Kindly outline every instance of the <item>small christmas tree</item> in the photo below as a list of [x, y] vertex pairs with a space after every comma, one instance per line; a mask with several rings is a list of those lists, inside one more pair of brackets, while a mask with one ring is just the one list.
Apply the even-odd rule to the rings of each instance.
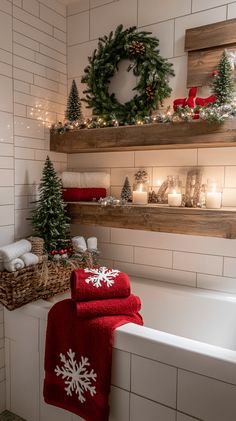
[[54, 249], [60, 248], [64, 246], [66, 241], [69, 237], [69, 218], [65, 214], [65, 205], [61, 197], [61, 190], [62, 186], [60, 180], [57, 176], [52, 163], [48, 156], [44, 165], [41, 181], [39, 188], [40, 196], [37, 207], [32, 212], [32, 223], [34, 230], [34, 235], [38, 236], [44, 239], [46, 252], [49, 252]]
[[67, 103], [66, 118], [71, 122], [78, 120], [82, 120], [81, 102], [80, 100], [78, 91], [77, 86], [75, 80], [73, 80]]
[[128, 201], [132, 201], [132, 193], [130, 183], [128, 177], [126, 177], [124, 183], [123, 187], [122, 188], [121, 195], [121, 199]]
[[233, 74], [231, 65], [226, 49], [224, 51], [221, 58], [217, 68], [217, 71], [214, 77], [212, 85], [213, 94], [217, 97], [216, 103], [215, 104], [219, 106], [231, 103], [234, 95], [234, 87]]

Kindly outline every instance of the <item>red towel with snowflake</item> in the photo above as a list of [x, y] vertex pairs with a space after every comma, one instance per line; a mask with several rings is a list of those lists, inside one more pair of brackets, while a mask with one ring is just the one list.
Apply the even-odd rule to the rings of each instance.
[[128, 297], [130, 294], [130, 283], [128, 275], [126, 273], [104, 267], [100, 267], [92, 269], [78, 269], [74, 270], [71, 274], [71, 295], [73, 300], [78, 301], [85, 301], [103, 299], [123, 297]]
[[138, 324], [143, 324], [141, 316], [137, 313], [126, 315], [117, 315], [83, 319], [77, 316], [75, 301], [68, 299], [55, 304], [49, 312], [46, 339], [45, 362], [44, 399], [49, 404], [60, 407], [74, 413], [87, 421], [108, 421], [109, 415], [109, 406], [108, 401], [110, 388], [113, 338], [114, 329], [120, 326], [130, 322]]

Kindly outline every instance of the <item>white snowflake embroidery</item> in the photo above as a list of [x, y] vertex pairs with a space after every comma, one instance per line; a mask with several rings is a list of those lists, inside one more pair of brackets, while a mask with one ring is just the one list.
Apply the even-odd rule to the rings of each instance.
[[114, 278], [115, 278], [119, 275], [120, 271], [116, 270], [109, 269], [105, 267], [100, 267], [96, 269], [87, 269], [83, 270], [87, 273], [90, 273], [94, 275], [89, 277], [85, 279], [85, 282], [88, 283], [92, 282], [93, 286], [97, 287], [97, 288], [102, 286], [102, 282], [106, 283], [107, 287], [111, 287], [114, 283]]
[[96, 387], [92, 385], [92, 380], [96, 382], [97, 375], [93, 369], [88, 373], [87, 367], [91, 365], [90, 364], [88, 358], [81, 356], [81, 359], [79, 363], [75, 360], [75, 354], [70, 348], [67, 353], [68, 357], [68, 361], [63, 354], [60, 354], [61, 361], [64, 365], [62, 367], [56, 366], [55, 371], [57, 376], [61, 375], [63, 380], [65, 379], [65, 386], [66, 384], [65, 390], [68, 396], [72, 396], [72, 392], [78, 394], [78, 398], [81, 403], [85, 402], [86, 400], [83, 394], [88, 391], [92, 397], [96, 394]]

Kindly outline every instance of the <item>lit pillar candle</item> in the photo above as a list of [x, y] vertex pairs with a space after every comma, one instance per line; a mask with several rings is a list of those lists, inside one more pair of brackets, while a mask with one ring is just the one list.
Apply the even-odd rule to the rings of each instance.
[[95, 237], [89, 237], [87, 240], [88, 249], [91, 250], [97, 250], [97, 238]]
[[181, 206], [182, 200], [182, 195], [181, 193], [177, 193], [174, 189], [171, 194], [170, 192], [168, 195], [168, 205], [171, 206]]
[[216, 184], [213, 184], [212, 187], [211, 191], [207, 191], [206, 196], [206, 208], [218, 209], [221, 208], [222, 195], [221, 192], [217, 191], [216, 190]]
[[142, 182], [139, 186], [138, 190], [133, 191], [133, 204], [147, 204], [148, 202], [148, 193], [145, 191], [143, 191], [143, 185]]

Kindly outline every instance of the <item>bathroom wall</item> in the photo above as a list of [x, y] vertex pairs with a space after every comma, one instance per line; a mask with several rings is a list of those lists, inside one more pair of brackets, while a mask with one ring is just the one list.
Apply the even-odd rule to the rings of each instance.
[[[90, 0], [90, 9], [86, 0], [68, 7], [68, 81], [70, 86], [73, 77], [77, 80], [81, 96], [83, 87], [80, 83], [80, 78], [87, 63], [87, 57], [97, 45], [98, 37], [107, 33], [121, 23], [126, 27], [134, 25], [151, 32], [160, 39], [160, 53], [174, 64], [176, 76], [170, 82], [173, 89], [172, 97], [165, 102], [165, 106], [172, 103], [173, 98], [186, 96], [186, 67], [187, 57], [184, 51], [184, 41], [185, 29], [236, 17], [236, 2], [227, 3], [223, 0], [165, 0], [128, 0], [111, 1], [99, 0]], [[190, 286], [236, 293], [236, 240], [231, 240], [120, 229], [73, 226], [73, 233], [80, 233], [86, 235], [98, 235], [99, 245], [104, 263], [111, 264], [133, 275]], [[223, 186], [223, 206], [236, 206], [236, 148], [218, 148], [214, 149], [199, 149], [123, 152], [68, 155], [68, 167], [72, 170], [96, 169], [99, 171], [106, 170], [111, 173], [111, 194], [118, 196], [126, 175], [128, 175], [132, 184], [134, 172], [141, 168], [146, 168], [150, 176], [150, 183], [153, 188], [168, 175], [179, 174], [184, 184], [187, 170], [194, 166], [204, 167], [204, 181], [211, 177], [217, 177]], [[115, 82], [111, 82], [110, 90], [116, 92], [121, 101], [130, 98], [133, 79], [124, 72], [120, 72]], [[88, 110], [84, 110], [85, 115], [89, 115]]]
[[[31, 231], [29, 222], [26, 218], [30, 215], [30, 210], [37, 194], [37, 187], [40, 180], [42, 167], [49, 150], [49, 124], [63, 118], [67, 95], [67, 86], [66, 7], [54, 0], [0, 0], [0, 152], [0, 246], [9, 243], [13, 240], [27, 236]], [[0, 305], [0, 414], [5, 407], [4, 333], [3, 309]], [[49, 153], [57, 170], [65, 170], [67, 163], [67, 158], [65, 154]]]

